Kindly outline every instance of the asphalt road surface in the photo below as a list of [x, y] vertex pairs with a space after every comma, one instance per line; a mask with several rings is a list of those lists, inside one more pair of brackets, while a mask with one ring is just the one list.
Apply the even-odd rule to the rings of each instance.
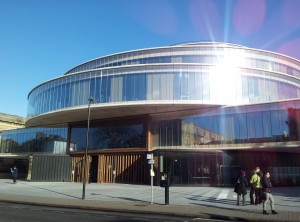
[[109, 212], [98, 211], [84, 210], [74, 209], [60, 208], [56, 208], [41, 206], [37, 206], [20, 204], [6, 203], [0, 202], [0, 222], [54, 222], [78, 222], [85, 221], [92, 222], [96, 221], [107, 222], [153, 222], [151, 221], [160, 222], [189, 222], [193, 221], [197, 222], [204, 221], [216, 222], [222, 220], [212, 220], [196, 218], [191, 218], [173, 217], [160, 215], [146, 214], [135, 214], [129, 213]]

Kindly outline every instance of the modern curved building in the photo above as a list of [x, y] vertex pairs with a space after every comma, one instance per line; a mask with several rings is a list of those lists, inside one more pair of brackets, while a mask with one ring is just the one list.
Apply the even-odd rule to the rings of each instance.
[[[27, 170], [33, 180], [49, 180], [39, 176], [38, 168], [58, 155], [65, 155], [62, 168], [67, 168], [64, 180], [81, 181], [87, 129], [88, 109], [90, 105], [90, 117], [89, 144], [88, 148], [90, 180], [96, 182], [147, 183], [149, 179], [149, 165], [146, 157], [148, 153], [153, 153], [155, 158], [156, 183], [161, 172], [167, 172], [172, 184], [207, 185], [219, 186], [232, 184], [237, 174], [242, 168], [249, 171], [257, 166], [272, 172], [275, 184], [282, 185], [300, 185], [300, 164], [297, 160], [300, 156], [299, 129], [300, 111], [300, 61], [281, 54], [227, 43], [209, 42], [196, 42], [163, 47], [137, 50], [119, 53], [94, 59], [71, 69], [61, 76], [38, 85], [28, 94], [28, 119], [21, 140], [17, 138], [22, 134], [18, 130], [2, 132], [0, 145], [3, 156], [16, 153], [29, 159]], [[93, 98], [97, 101], [89, 104], [89, 98]]]

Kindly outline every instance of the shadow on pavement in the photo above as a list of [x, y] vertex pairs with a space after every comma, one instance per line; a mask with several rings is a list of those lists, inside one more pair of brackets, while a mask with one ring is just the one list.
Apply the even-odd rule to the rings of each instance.
[[28, 186], [30, 186], [38, 189], [47, 191], [53, 193], [59, 194], [64, 196], [71, 197], [77, 199], [81, 199], [81, 198], [67, 194], [59, 192], [44, 188], [28, 184]]
[[95, 195], [102, 196], [114, 199], [119, 199], [128, 201], [133, 202], [148, 203], [149, 203], [148, 201], [144, 201], [139, 199], [130, 198], [126, 197], [115, 197], [107, 195], [100, 194], [94, 193], [90, 194], [93, 195]]

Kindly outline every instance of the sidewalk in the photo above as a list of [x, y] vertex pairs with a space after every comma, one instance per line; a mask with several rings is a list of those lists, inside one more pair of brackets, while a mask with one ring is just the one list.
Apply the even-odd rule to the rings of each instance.
[[[262, 205], [235, 206], [235, 197], [231, 188], [197, 187], [170, 187], [170, 205], [164, 205], [164, 189], [159, 187], [154, 187], [153, 204], [151, 204], [151, 187], [144, 185], [114, 184], [87, 184], [86, 189], [86, 199], [82, 201], [82, 184], [78, 183], [60, 182], [36, 182], [20, 181], [16, 184], [12, 184], [10, 180], [0, 179], [0, 201], [59, 207], [108, 211], [169, 215], [176, 216], [185, 216], [194, 218], [217, 219], [232, 221], [300, 221], [300, 191], [299, 187], [282, 188], [277, 188], [275, 195], [275, 206], [280, 215], [262, 215]], [[269, 204], [266, 209], [270, 212]]]

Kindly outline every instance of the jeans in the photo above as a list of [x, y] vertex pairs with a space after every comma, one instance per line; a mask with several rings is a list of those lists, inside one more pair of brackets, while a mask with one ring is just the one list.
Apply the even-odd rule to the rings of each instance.
[[14, 183], [16, 183], [16, 178], [17, 180], [16, 176], [12, 176], [13, 182]]
[[259, 194], [263, 191], [262, 190], [261, 188], [256, 188], [255, 191], [255, 204], [257, 204], [261, 203], [261, 196], [263, 195]]
[[250, 203], [253, 204], [254, 204], [254, 200], [253, 196], [256, 192], [256, 189], [251, 188], [250, 193]]
[[237, 205], [240, 205], [240, 196], [242, 196], [242, 201], [243, 203], [241, 204], [245, 205], [245, 195], [241, 194], [242, 195], [237, 195]]
[[263, 195], [262, 188], [257, 188], [257, 193], [258, 199], [257, 203], [259, 203], [259, 204], [263, 202], [262, 198], [263, 200], [262, 195]]
[[270, 201], [271, 210], [274, 210], [274, 199], [271, 193], [266, 193], [266, 198], [263, 202], [263, 208], [264, 212], [266, 209], [266, 205], [269, 199]]

